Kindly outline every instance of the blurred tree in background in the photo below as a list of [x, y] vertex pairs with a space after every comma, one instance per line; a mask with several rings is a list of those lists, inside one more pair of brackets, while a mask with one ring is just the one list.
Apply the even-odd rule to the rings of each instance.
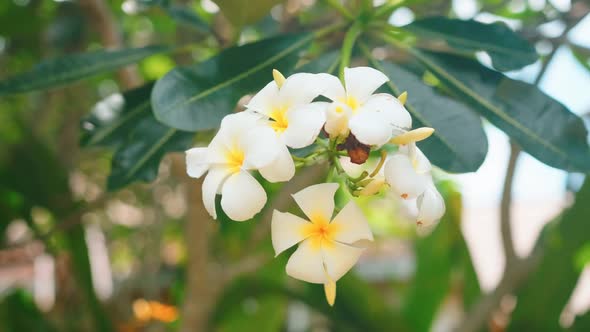
[[[563, 312], [584, 267], [590, 259], [590, 183], [570, 187], [571, 205], [545, 226], [529, 257], [516, 256], [510, 224], [511, 191], [515, 165], [522, 150], [547, 165], [577, 174], [590, 172], [588, 136], [583, 120], [537, 87], [558, 49], [567, 47], [584, 67], [590, 71], [590, 46], [573, 43], [567, 36], [590, 12], [588, 1], [471, 0], [467, 1], [379, 0], [202, 0], [5, 0], [0, 3], [0, 307], [0, 331], [531, 331], [590, 330], [590, 314], [567, 318]], [[209, 142], [224, 115], [242, 109], [246, 96], [264, 87], [274, 67], [287, 74], [300, 71], [336, 73], [350, 64], [371, 66], [385, 72], [392, 81], [381, 89], [397, 96], [408, 90], [407, 106], [416, 124], [436, 128], [434, 136], [418, 145], [439, 169], [437, 186], [446, 200], [447, 213], [432, 233], [417, 235], [408, 208], [387, 192], [374, 199], [358, 198], [377, 238], [356, 268], [339, 282], [339, 299], [334, 307], [327, 306], [320, 286], [301, 283], [284, 275], [285, 254], [274, 259], [268, 230], [273, 209], [293, 210], [290, 194], [327, 176], [323, 163], [300, 171], [289, 184], [264, 184], [270, 202], [254, 220], [236, 224], [223, 215], [213, 222], [202, 206], [200, 181], [187, 178], [182, 150]], [[504, 183], [501, 210], [501, 226], [506, 265], [498, 288], [488, 293], [482, 292], [461, 229], [463, 196], [448, 173], [475, 172], [483, 162], [489, 148], [483, 125], [496, 127], [511, 137], [512, 149]], [[509, 73], [533, 64], [538, 70], [532, 83], [515, 80]]]

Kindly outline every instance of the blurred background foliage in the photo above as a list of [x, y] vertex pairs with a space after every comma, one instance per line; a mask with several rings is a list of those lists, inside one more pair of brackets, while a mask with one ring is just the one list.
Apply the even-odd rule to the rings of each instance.
[[[0, 331], [455, 331], [589, 331], [590, 315], [568, 316], [563, 312], [589, 259], [590, 183], [569, 186], [570, 206], [545, 226], [530, 256], [521, 259], [508, 249], [505, 272], [495, 291], [482, 292], [462, 230], [463, 208], [461, 188], [443, 171], [437, 184], [447, 204], [447, 215], [430, 234], [416, 234], [411, 210], [388, 193], [357, 200], [369, 218], [377, 239], [354, 270], [340, 281], [335, 307], [327, 306], [320, 286], [299, 282], [284, 275], [287, 254], [274, 259], [268, 230], [272, 209], [293, 210], [289, 194], [327, 176], [322, 164], [302, 170], [289, 184], [264, 184], [271, 201], [255, 221], [236, 224], [223, 215], [214, 223], [200, 205], [200, 182], [186, 178], [182, 150], [209, 142], [221, 117], [243, 103], [242, 97], [267, 80], [274, 66], [288, 73], [303, 61], [298, 70], [337, 73], [343, 30], [313, 41], [310, 35], [283, 35], [318, 30], [340, 20], [339, 7], [359, 8], [361, 22], [367, 1], [265, 0], [178, 0], [5, 0], [0, 2], [0, 249]], [[391, 27], [382, 30], [398, 50], [374, 43], [375, 36], [364, 38], [352, 52], [353, 63], [368, 63], [396, 79], [382, 90], [396, 95], [409, 90], [408, 106], [416, 125], [433, 125], [438, 132], [421, 146], [436, 166], [451, 172], [475, 172], [486, 157], [488, 144], [480, 116], [515, 140], [514, 161], [521, 148], [548, 165], [585, 174], [590, 170], [587, 135], [581, 120], [537, 88], [547, 64], [560, 47], [569, 48], [584, 69], [590, 69], [590, 47], [574, 43], [566, 36], [590, 11], [588, 1], [472, 0], [468, 1], [373, 1]], [[212, 95], [190, 100], [203, 110], [195, 114], [174, 106], [199, 90], [250, 70], [261, 62], [263, 66]], [[500, 73], [519, 69], [536, 61], [542, 68], [532, 85], [508, 78]], [[488, 25], [459, 20], [477, 16], [479, 21], [507, 21], [510, 25]], [[503, 211], [509, 210], [511, 176], [509, 171]], [[179, 83], [169, 71], [180, 76], [203, 79]], [[225, 68], [224, 73], [211, 72], [211, 68]]]

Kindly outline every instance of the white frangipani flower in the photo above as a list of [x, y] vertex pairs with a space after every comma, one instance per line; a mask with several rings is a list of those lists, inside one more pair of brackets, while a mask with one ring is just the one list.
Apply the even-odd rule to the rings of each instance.
[[272, 242], [276, 255], [300, 242], [298, 248], [290, 258], [286, 267], [287, 274], [293, 277], [307, 282], [324, 284], [325, 293], [329, 304], [333, 305], [336, 293], [336, 281], [344, 275], [358, 261], [363, 249], [355, 246], [356, 242], [363, 240], [373, 241], [373, 237], [366, 220], [358, 206], [352, 200], [332, 219], [334, 208], [334, 197], [339, 185], [335, 183], [324, 183], [307, 187], [292, 196], [309, 220], [309, 221], [289, 213], [274, 211], [271, 228], [272, 232]]
[[284, 147], [278, 141], [274, 132], [269, 128], [260, 124], [260, 117], [245, 111], [227, 116], [223, 119], [218, 133], [207, 147], [194, 148], [186, 151], [187, 172], [189, 176], [197, 178], [208, 172], [202, 186], [204, 206], [211, 216], [216, 220], [215, 198], [217, 194], [222, 194], [221, 207], [230, 218], [237, 221], [243, 221], [251, 218], [262, 209], [266, 202], [267, 197], [262, 185], [248, 172], [252, 170], [259, 170], [263, 177], [272, 177], [280, 174], [282, 170], [276, 170], [277, 164], [281, 164], [281, 152]]
[[255, 112], [267, 118], [266, 124], [276, 132], [284, 144], [292, 148], [301, 148], [311, 145], [315, 140], [325, 122], [325, 110], [327, 103], [323, 102], [312, 102], [324, 89], [322, 82], [331, 75], [325, 74], [297, 73], [286, 78], [277, 70], [273, 70], [274, 80], [269, 83], [259, 92], [254, 96], [246, 106], [248, 110]]
[[344, 68], [344, 87], [339, 79], [333, 76], [323, 81], [327, 88], [322, 94], [333, 101], [327, 110], [326, 131], [331, 137], [346, 136], [351, 132], [359, 142], [368, 145], [380, 146], [388, 142], [392, 137], [411, 127], [412, 121], [410, 115], [398, 99], [388, 94], [372, 94], [375, 90], [388, 81], [387, 76], [375, 69], [368, 67], [358, 67], [354, 68]]

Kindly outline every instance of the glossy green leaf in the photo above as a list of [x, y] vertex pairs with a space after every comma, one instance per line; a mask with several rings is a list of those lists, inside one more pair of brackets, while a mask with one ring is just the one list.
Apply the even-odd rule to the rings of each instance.
[[431, 87], [425, 84], [419, 76], [394, 64], [373, 61], [374, 67], [384, 72], [391, 80], [387, 84], [388, 92], [398, 96], [404, 91], [408, 91], [408, 100], [405, 106], [412, 115], [414, 120], [413, 128], [425, 126], [435, 128], [434, 135], [417, 144], [435, 165], [450, 172], [475, 172], [483, 162], [487, 153], [488, 147], [487, 139], [482, 127], [481, 120], [477, 115], [466, 106], [446, 96], [442, 95]]
[[531, 84], [510, 79], [502, 74], [484, 67], [477, 62], [454, 56], [419, 52], [414, 50], [413, 52], [431, 73], [435, 76], [458, 97], [515, 140], [523, 149], [534, 157], [550, 166], [572, 171], [590, 172], [590, 151], [587, 141], [587, 131], [581, 119], [566, 108]]
[[110, 97], [102, 101], [95, 106], [92, 113], [83, 121], [82, 128], [83, 132], [81, 142], [82, 146], [106, 146], [114, 149], [111, 172], [107, 182], [108, 190], [116, 190], [135, 181], [141, 181], [150, 182], [156, 178], [160, 161], [167, 152], [178, 151], [183, 151], [189, 148], [194, 134], [167, 127], [156, 120], [152, 113], [149, 99], [153, 84], [149, 84], [140, 88], [126, 92], [118, 97]]
[[155, 46], [148, 46], [148, 47], [133, 49], [126, 49], [114, 51], [101, 50], [85, 53], [64, 56], [57, 58], [46, 60], [39, 64], [29, 71], [0, 82], [0, 96], [18, 93], [22, 93], [32, 91], [65, 85], [103, 72], [111, 71], [123, 66], [135, 63], [145, 58], [154, 54], [166, 51], [167, 47]]
[[239, 98], [248, 93], [255, 92], [272, 80], [272, 69], [275, 68], [286, 74], [294, 67], [298, 59], [298, 53], [311, 41], [311, 35], [291, 35], [272, 38], [241, 46], [230, 48], [223, 51], [218, 55], [202, 63], [186, 67], [175, 68], [156, 83], [152, 95], [152, 104], [156, 118], [163, 123], [174, 128], [189, 131], [196, 131], [217, 128], [223, 117], [233, 111]]
[[573, 44], [569, 46], [575, 58], [584, 68], [590, 72], [590, 49]]
[[575, 262], [575, 255], [584, 244], [588, 243], [588, 222], [590, 218], [590, 181], [586, 180], [585, 184], [580, 190], [576, 196], [575, 204], [563, 214], [561, 219], [551, 223], [546, 226], [540, 239], [543, 243], [544, 253], [539, 266], [536, 270], [529, 274], [529, 279], [523, 283], [523, 287], [517, 292], [517, 306], [513, 313], [509, 331], [560, 331], [559, 319], [562, 311], [570, 297], [581, 272]]
[[198, 30], [203, 32], [207, 32], [210, 30], [208, 24], [192, 10], [188, 7], [176, 5], [170, 5], [164, 8], [164, 9], [174, 20], [178, 22], [194, 28]]
[[501, 22], [487, 24], [471, 20], [462, 20], [443, 17], [430, 17], [415, 21], [404, 28], [412, 32], [419, 37], [430, 40], [443, 41], [455, 52], [463, 54], [473, 54], [478, 51], [485, 51], [491, 58], [493, 66], [500, 71], [506, 71], [518, 69], [535, 62], [538, 58], [536, 51], [526, 40], [518, 35], [505, 24]]
[[272, 7], [277, 4], [282, 2], [282, 0], [258, 0], [254, 1], [246, 0], [213, 0], [220, 8], [221, 11], [235, 27], [240, 27], [257, 22], [269, 13]]

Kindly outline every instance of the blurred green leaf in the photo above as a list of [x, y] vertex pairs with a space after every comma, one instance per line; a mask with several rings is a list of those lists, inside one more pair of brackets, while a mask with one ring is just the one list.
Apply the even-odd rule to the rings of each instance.
[[446, 96], [437, 93], [434, 88], [428, 86], [415, 74], [391, 63], [373, 61], [373, 66], [384, 72], [392, 80], [386, 84], [390, 93], [398, 96], [404, 91], [409, 91], [408, 100], [405, 106], [412, 115], [414, 120], [414, 127], [421, 127], [425, 126], [435, 128], [434, 134], [428, 139], [418, 143], [419, 146], [434, 164], [441, 168], [451, 172], [475, 172], [483, 162], [487, 153], [488, 147], [487, 138], [483, 130], [480, 117], [464, 105]]
[[258, 0], [254, 1], [236, 0], [213, 0], [220, 8], [221, 11], [234, 26], [238, 28], [242, 27], [242, 26], [254, 23], [258, 21], [268, 14], [273, 6], [283, 1], [281, 0]]
[[590, 151], [587, 141], [587, 131], [581, 119], [561, 104], [530, 84], [508, 78], [502, 74], [484, 67], [477, 62], [454, 56], [429, 53], [424, 53], [414, 50], [414, 53], [430, 72], [434, 75], [459, 98], [468, 104], [516, 141], [523, 149], [534, 157], [550, 166], [567, 170], [585, 172], [590, 170]]
[[230, 48], [223, 51], [218, 55], [202, 63], [186, 67], [174, 69], [156, 83], [152, 96], [152, 105], [157, 119], [163, 123], [177, 129], [192, 131], [196, 131], [216, 128], [224, 116], [232, 112], [239, 98], [262, 87], [272, 80], [272, 69], [276, 68], [285, 74], [289, 73], [298, 60], [298, 54], [311, 40], [311, 35], [293, 35], [272, 38], [241, 46]]
[[587, 180], [576, 196], [575, 204], [564, 212], [560, 220], [551, 223], [546, 226], [539, 240], [543, 242], [543, 256], [539, 266], [536, 270], [529, 274], [529, 278], [517, 293], [517, 306], [513, 313], [509, 331], [557, 331], [562, 330], [559, 324], [559, 319], [562, 311], [570, 297], [581, 272], [576, 265], [575, 256], [582, 246], [588, 242], [588, 225], [590, 221], [590, 181]]
[[111, 51], [101, 50], [92, 52], [63, 56], [56, 58], [43, 61], [29, 71], [0, 82], [0, 96], [33, 91], [43, 89], [65, 85], [102, 72], [111, 71], [123, 66], [137, 62], [142, 59], [157, 53], [167, 50], [167, 48], [159, 46], [150, 46], [142, 48]]
[[141, 181], [150, 182], [156, 178], [160, 161], [167, 152], [178, 151], [184, 151], [190, 147], [194, 134], [167, 127], [156, 120], [153, 115], [149, 99], [154, 84], [150, 83], [139, 88], [126, 92], [122, 95], [113, 95], [100, 102], [94, 107], [93, 111], [82, 123], [83, 134], [81, 140], [81, 146], [101, 146], [113, 148], [115, 152], [113, 157], [111, 170], [106, 187], [110, 190], [116, 190], [135, 181]]
[[[474, 284], [474, 269], [470, 259], [468, 250], [460, 228], [462, 209], [462, 196], [450, 182], [443, 182], [439, 184], [439, 189], [444, 197], [447, 210], [440, 223], [429, 236], [418, 239], [416, 243], [417, 268], [415, 276], [411, 283], [407, 302], [404, 307], [403, 311], [414, 331], [430, 331], [433, 322], [442, 304], [451, 292], [460, 292], [465, 293], [474, 291], [478, 296], [479, 290], [476, 279]], [[475, 286], [475, 289], [465, 289]]]
[[55, 332], [57, 331], [47, 319], [43, 315], [36, 306], [31, 296], [24, 291], [18, 290], [6, 296], [0, 304], [0, 330], [4, 332], [22, 332], [26, 331], [45, 332]]
[[500, 22], [487, 24], [471, 20], [462, 20], [443, 17], [430, 17], [415, 21], [404, 28], [425, 39], [438, 41], [442, 40], [453, 50], [461, 54], [473, 54], [478, 51], [485, 51], [491, 58], [493, 67], [501, 71], [508, 71], [518, 69], [535, 62], [538, 58], [536, 51], [526, 40], [518, 35], [504, 23]]

